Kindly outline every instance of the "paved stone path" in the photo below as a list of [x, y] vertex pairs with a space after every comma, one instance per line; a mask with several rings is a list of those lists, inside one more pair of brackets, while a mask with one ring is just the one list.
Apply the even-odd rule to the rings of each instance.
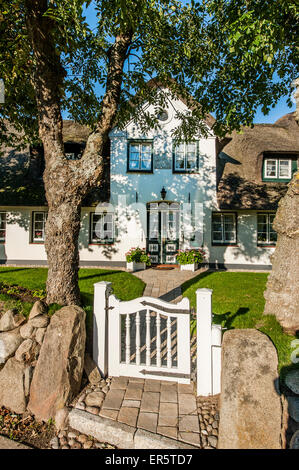
[[194, 272], [190, 271], [180, 271], [178, 267], [174, 267], [173, 269], [167, 270], [157, 269], [151, 268], [133, 273], [137, 277], [143, 280], [146, 284], [145, 290], [143, 295], [155, 297], [170, 302], [174, 302], [176, 303], [181, 300], [181, 285], [185, 282], [193, 278], [206, 271], [208, 268], [201, 268]]
[[126, 377], [115, 377], [108, 379], [109, 389], [104, 398], [100, 386], [92, 386], [85, 390], [74, 407], [87, 412], [125, 424], [137, 429], [141, 429], [183, 442], [201, 448], [213, 448], [217, 447], [218, 425], [219, 418], [218, 411], [218, 397], [196, 397], [193, 384], [178, 384], [174, 382]]

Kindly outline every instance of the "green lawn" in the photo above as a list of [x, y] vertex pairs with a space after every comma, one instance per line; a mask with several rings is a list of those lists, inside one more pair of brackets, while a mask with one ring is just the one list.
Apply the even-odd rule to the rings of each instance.
[[[79, 270], [79, 285], [84, 309], [86, 310], [87, 316], [87, 323], [90, 324], [92, 315], [93, 295], [93, 284], [100, 281], [112, 282], [113, 293], [122, 300], [130, 300], [142, 296], [145, 285], [144, 282], [131, 274], [123, 271], [115, 270], [91, 269], [83, 268]], [[10, 268], [0, 268], [0, 282], [8, 284], [16, 284], [34, 291], [40, 291], [45, 289], [47, 274], [47, 268], [32, 268], [20, 267]], [[7, 295], [1, 294], [0, 299], [7, 302], [8, 307], [11, 305]], [[25, 314], [30, 310], [31, 304], [24, 304], [23, 309]]]
[[[290, 342], [296, 338], [284, 334], [281, 327], [273, 315], [263, 316], [264, 302], [263, 293], [265, 289], [268, 274], [263, 273], [233, 272], [208, 272], [200, 275], [183, 284], [183, 295], [190, 299], [191, 306], [195, 307], [195, 290], [203, 287], [213, 289], [213, 304], [214, 322], [226, 328], [255, 328], [268, 335], [277, 348], [280, 368], [291, 366], [290, 356], [292, 351]], [[93, 284], [102, 280], [112, 282], [114, 294], [122, 300], [130, 300], [142, 295], [145, 285], [142, 281], [131, 274], [123, 271], [94, 269], [79, 269], [79, 284], [84, 308], [87, 314], [87, 326], [91, 326], [93, 297]], [[0, 271], [0, 282], [8, 284], [15, 284], [39, 292], [45, 289], [47, 273], [47, 268], [25, 268], [21, 267], [11, 268], [2, 267]], [[0, 300], [6, 301], [6, 307], [15, 306], [16, 300], [12, 302], [6, 294], [0, 294]], [[30, 310], [32, 304], [18, 302], [26, 315]], [[58, 307], [53, 306], [52, 312]]]
[[292, 351], [290, 342], [296, 338], [284, 334], [280, 325], [274, 316], [269, 315], [265, 316], [263, 314], [264, 305], [265, 301], [263, 295], [266, 287], [266, 283], [268, 274], [264, 273], [234, 272], [206, 272], [182, 284], [183, 295], [190, 299], [191, 306], [195, 308], [196, 304], [195, 297], [195, 291], [199, 288], [208, 288], [213, 290], [212, 303], [212, 307], [214, 315], [213, 322], [229, 329], [236, 328], [255, 328], [266, 334], [272, 341], [277, 348], [279, 360], [279, 369], [291, 366], [290, 356]]

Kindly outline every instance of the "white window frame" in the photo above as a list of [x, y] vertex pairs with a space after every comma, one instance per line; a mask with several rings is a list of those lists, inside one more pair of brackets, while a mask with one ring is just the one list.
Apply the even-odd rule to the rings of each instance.
[[[258, 246], [269, 245], [276, 245], [277, 241], [270, 240], [270, 233], [275, 233], [275, 230], [270, 230], [270, 226], [274, 223], [270, 224], [270, 216], [275, 217], [275, 213], [267, 212], [259, 212], [261, 213], [257, 213], [257, 244]], [[259, 231], [259, 216], [265, 216], [266, 218], [266, 240], [264, 241], [259, 241], [258, 238], [260, 232]]]
[[[7, 217], [7, 213], [5, 211], [1, 211], [0, 214], [1, 218], [0, 225], [0, 231], [4, 231], [4, 237], [0, 237], [0, 243], [5, 243], [6, 239], [6, 229]], [[4, 227], [2, 228], [1, 226], [4, 222]], [[3, 216], [4, 214], [4, 218], [3, 220]]]
[[[114, 219], [114, 212], [102, 211], [104, 212], [91, 212], [90, 215], [91, 218], [90, 223], [90, 231], [91, 229], [90, 238], [90, 244], [110, 244], [114, 243], [115, 234], [114, 233], [115, 222]], [[102, 238], [95, 236], [95, 232], [97, 223], [100, 226], [96, 229], [103, 234]], [[111, 223], [111, 230], [104, 230], [104, 223]], [[95, 216], [101, 216], [99, 220], [95, 222], [94, 219]], [[105, 238], [105, 234], [106, 232], [111, 234], [111, 237]], [[111, 217], [110, 221], [106, 220], [105, 221], [105, 217]]]
[[[128, 144], [128, 171], [132, 172], [136, 171], [137, 172], [152, 172], [153, 168], [153, 142], [151, 141], [145, 140], [143, 141], [129, 141]], [[150, 168], [142, 168], [142, 146], [149, 146], [151, 151]], [[139, 150], [138, 149], [138, 168], [131, 168], [131, 146], [133, 145], [138, 146]]]
[[[192, 141], [188, 143], [184, 142], [183, 141], [180, 145], [184, 145], [184, 168], [177, 167], [177, 149], [178, 145], [175, 145], [174, 144], [173, 150], [174, 158], [173, 169], [174, 167], [174, 172], [191, 172], [198, 171], [198, 142], [196, 141]], [[187, 154], [188, 154], [187, 150], [187, 146], [192, 144], [195, 145], [195, 156], [196, 164], [194, 168], [187, 168]]]
[[[235, 245], [237, 242], [237, 233], [236, 214], [234, 213], [212, 213], [212, 243], [214, 244], [221, 245], [226, 244], [224, 245], [231, 244]], [[224, 230], [225, 222], [224, 224], [226, 215], [227, 216], [232, 216], [233, 218], [233, 225], [234, 239], [232, 240], [227, 240], [225, 237], [225, 228]], [[215, 240], [214, 237], [214, 222], [213, 218], [215, 217], [219, 217], [221, 222], [221, 227], [222, 239], [220, 240]]]
[[[267, 179], [291, 179], [292, 173], [292, 159], [266, 158], [264, 162], [264, 178]], [[268, 176], [267, 173], [267, 164], [270, 160], [275, 162], [275, 176]], [[288, 163], [288, 176], [280, 176], [280, 164], [283, 160], [283, 162], [287, 161]]]
[[[32, 242], [35, 243], [44, 243], [45, 239], [45, 226], [47, 218], [48, 213], [45, 211], [34, 211], [32, 217]], [[43, 215], [43, 219], [42, 221], [38, 220], [36, 220], [36, 216], [37, 214], [41, 214]], [[42, 233], [42, 237], [35, 237], [35, 232], [37, 231], [41, 231]], [[36, 229], [36, 223], [42, 223], [42, 225], [43, 225], [41, 229]]]

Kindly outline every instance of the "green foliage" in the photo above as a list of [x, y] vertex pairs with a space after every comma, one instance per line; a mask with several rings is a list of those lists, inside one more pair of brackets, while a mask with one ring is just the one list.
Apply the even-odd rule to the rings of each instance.
[[[208, 288], [213, 290], [212, 303], [213, 315], [213, 323], [222, 325], [224, 329], [245, 328], [255, 328], [264, 333], [269, 337], [277, 349], [280, 369], [291, 366], [291, 343], [295, 338], [284, 333], [281, 326], [273, 315], [263, 315], [264, 306], [265, 300], [263, 295], [266, 285], [268, 274], [263, 273], [233, 272], [208, 272], [200, 275], [183, 284], [182, 288], [183, 296], [189, 297], [192, 308], [196, 308], [196, 295], [195, 293], [198, 288]], [[191, 333], [196, 334], [196, 317], [191, 317]]]
[[148, 266], [152, 265], [151, 264], [150, 258], [149, 254], [146, 253], [146, 250], [139, 247], [135, 248], [131, 248], [126, 254], [126, 258], [127, 262], [144, 263]]
[[[48, 37], [53, 43], [58, 57], [67, 74], [61, 92], [61, 110], [77, 121], [95, 128], [102, 108], [102, 101], [106, 88], [111, 49], [117, 35], [121, 32], [133, 32], [133, 38], [122, 75], [122, 88], [119, 102], [117, 120], [119, 127], [124, 126], [129, 119], [137, 120], [143, 131], [160, 126], [158, 120], [142, 107], [145, 101], [152, 103], [157, 111], [165, 106], [169, 98], [165, 93], [158, 93], [167, 83], [172, 95], [180, 94], [192, 110], [186, 114], [175, 111], [182, 122], [173, 135], [177, 139], [190, 139], [196, 130], [205, 135], [207, 129], [202, 120], [209, 112], [215, 113], [216, 118], [215, 131], [220, 135], [244, 125], [250, 125], [259, 105], [266, 114], [283, 95], [288, 95], [291, 106], [291, 83], [298, 75], [298, 42], [297, 38], [298, 10], [298, 0], [213, 0], [181, 2], [177, 0], [97, 0], [93, 1], [73, 0], [48, 1], [48, 9], [44, 16], [49, 20]], [[24, 0], [2, 0], [0, 18], [0, 73], [5, 83], [6, 97], [5, 104], [0, 106], [0, 141], [14, 140], [16, 134], [7, 135], [7, 121], [13, 123], [17, 131], [24, 130], [24, 143], [38, 140], [35, 94], [31, 79], [35, 67], [29, 32], [26, 27]], [[93, 28], [88, 25], [85, 14], [91, 10], [97, 25]], [[155, 77], [159, 88], [147, 86], [148, 80]], [[175, 80], [169, 82], [169, 76]]]
[[197, 263], [198, 264], [203, 262], [204, 260], [204, 254], [205, 256], [204, 250], [200, 249], [189, 249], [187, 250], [179, 250], [177, 256], [176, 254], [176, 259], [179, 264], [182, 265]]

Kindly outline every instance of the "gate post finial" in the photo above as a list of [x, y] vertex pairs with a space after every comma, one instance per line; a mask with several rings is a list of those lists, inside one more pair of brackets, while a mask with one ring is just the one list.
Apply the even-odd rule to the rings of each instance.
[[102, 376], [106, 378], [108, 371], [108, 309], [107, 311], [108, 303], [108, 298], [112, 291], [111, 287], [112, 283], [110, 282], [101, 281], [94, 284], [94, 298], [93, 321], [93, 359], [97, 365]]

